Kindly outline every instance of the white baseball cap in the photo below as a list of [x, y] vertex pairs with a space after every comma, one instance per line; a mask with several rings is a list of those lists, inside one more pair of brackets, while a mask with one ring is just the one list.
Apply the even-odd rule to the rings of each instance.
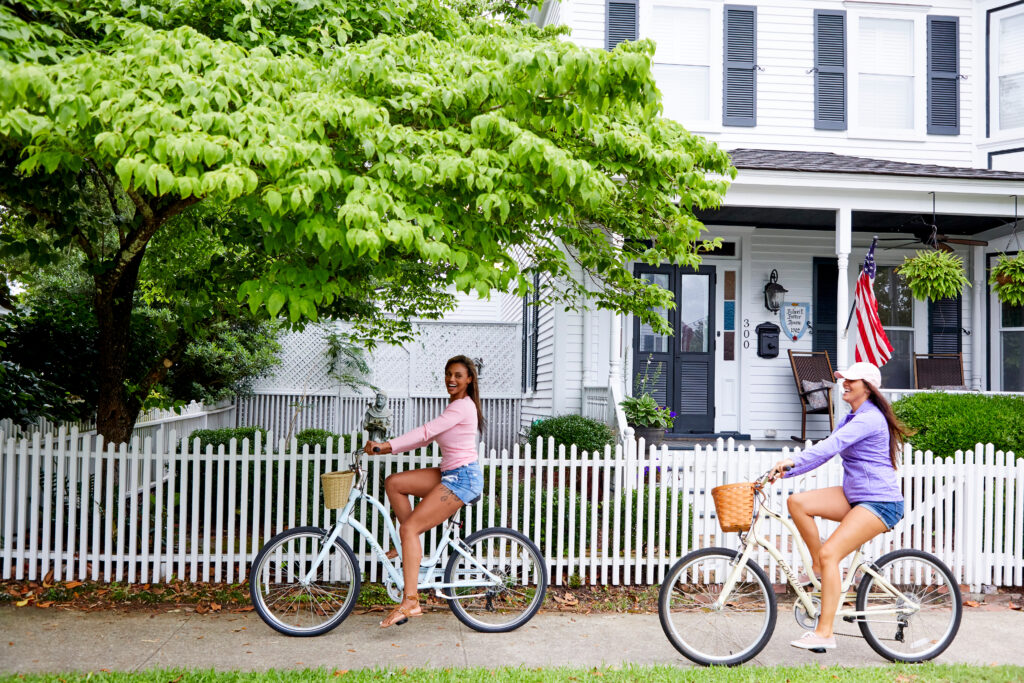
[[836, 371], [834, 374], [836, 378], [850, 380], [862, 380], [871, 384], [877, 389], [881, 389], [881, 374], [879, 368], [873, 364], [868, 362], [856, 362], [847, 369], [842, 371]]

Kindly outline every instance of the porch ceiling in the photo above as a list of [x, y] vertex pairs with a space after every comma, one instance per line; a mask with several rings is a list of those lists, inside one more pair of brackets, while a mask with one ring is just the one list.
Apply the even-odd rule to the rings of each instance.
[[[697, 218], [707, 225], [749, 226], [766, 229], [797, 229], [835, 231], [837, 213], [833, 210], [739, 206], [724, 206], [717, 210], [696, 211]], [[852, 213], [852, 228], [854, 232], [871, 233], [902, 233], [911, 234], [922, 228], [923, 222], [930, 224], [933, 218], [930, 213], [854, 211]], [[966, 236], [982, 233], [1013, 221], [1013, 216], [978, 216], [938, 213], [934, 219], [941, 233]]]

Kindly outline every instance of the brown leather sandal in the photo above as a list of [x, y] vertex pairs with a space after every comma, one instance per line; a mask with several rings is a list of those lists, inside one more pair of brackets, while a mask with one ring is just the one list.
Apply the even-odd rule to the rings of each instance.
[[[388, 628], [392, 626], [405, 624], [410, 618], [423, 616], [422, 608], [417, 604], [417, 608], [408, 608], [403, 604], [399, 604], [380, 624], [380, 628]], [[401, 618], [394, 618], [401, 613]]]

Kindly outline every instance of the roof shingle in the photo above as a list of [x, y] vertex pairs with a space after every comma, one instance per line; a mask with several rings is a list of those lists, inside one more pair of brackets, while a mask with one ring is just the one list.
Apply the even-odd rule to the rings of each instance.
[[863, 174], [958, 178], [990, 180], [1013, 180], [1024, 181], [1024, 173], [1007, 171], [920, 164], [842, 155], [829, 152], [815, 152], [755, 149], [736, 149], [729, 152], [734, 166], [738, 169]]

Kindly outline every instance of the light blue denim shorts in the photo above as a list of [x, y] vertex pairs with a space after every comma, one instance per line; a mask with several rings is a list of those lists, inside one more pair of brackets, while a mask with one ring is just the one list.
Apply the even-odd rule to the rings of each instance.
[[864, 501], [853, 504], [865, 507], [883, 522], [890, 532], [895, 526], [904, 516], [904, 501]]
[[441, 472], [441, 483], [465, 504], [475, 503], [481, 496], [483, 488], [483, 477], [482, 470], [478, 462], [473, 462], [451, 470]]

